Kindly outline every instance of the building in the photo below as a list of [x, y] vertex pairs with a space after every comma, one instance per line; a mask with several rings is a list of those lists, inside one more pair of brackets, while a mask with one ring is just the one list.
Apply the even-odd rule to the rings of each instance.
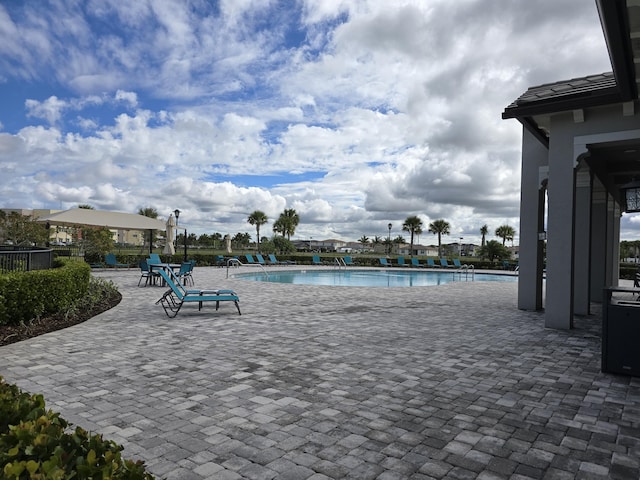
[[[522, 160], [518, 308], [528, 310], [545, 310], [545, 325], [550, 328], [572, 329], [574, 314], [589, 315], [591, 301], [602, 302], [604, 287], [617, 285], [619, 276], [619, 255], [620, 217], [625, 212], [640, 211], [640, 204], [625, 201], [627, 192], [636, 194], [632, 201], [640, 198], [640, 183], [633, 185], [634, 180], [640, 179], [640, 116], [638, 110], [638, 63], [640, 59], [640, 5], [633, 0], [595, 0], [613, 69], [609, 72], [532, 87], [504, 109], [503, 119], [517, 119], [522, 125]], [[543, 274], [546, 268], [546, 293], [543, 306]]]

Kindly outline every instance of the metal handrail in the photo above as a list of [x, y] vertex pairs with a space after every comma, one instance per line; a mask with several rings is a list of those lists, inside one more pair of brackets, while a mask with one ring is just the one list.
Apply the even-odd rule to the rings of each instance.
[[232, 265], [236, 268], [241, 267], [239, 266], [259, 267], [264, 271], [262, 272], [266, 275], [267, 279], [269, 276], [268, 272], [265, 269], [263, 265], [259, 264], [246, 264], [242, 263], [239, 259], [235, 258], [231, 258], [227, 260], [227, 270], [226, 277], [229, 278], [229, 269]]
[[[469, 274], [470, 272], [472, 281], [474, 278], [475, 273], [475, 269], [474, 265], [470, 264], [464, 264], [455, 271], [454, 272], [454, 277], [456, 273], [460, 276], [460, 280], [462, 277], [463, 273], [465, 276], [465, 280], [468, 280]], [[468, 271], [471, 270], [471, 272]]]

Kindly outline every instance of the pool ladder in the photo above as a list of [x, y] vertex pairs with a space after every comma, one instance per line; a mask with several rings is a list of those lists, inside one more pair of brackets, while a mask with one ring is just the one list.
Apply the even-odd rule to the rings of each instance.
[[229, 277], [229, 268], [232, 267], [237, 268], [241, 266], [258, 267], [260, 267], [267, 278], [269, 278], [269, 275], [263, 265], [259, 264], [243, 264], [239, 259], [235, 258], [231, 258], [227, 260], [227, 271], [226, 275], [228, 279]]
[[464, 281], [474, 280], [475, 271], [474, 269], [474, 265], [463, 264], [462, 266], [457, 269], [454, 273], [454, 279], [458, 275], [459, 280], [462, 282], [464, 274]]
[[339, 257], [335, 257], [335, 264], [336, 268], [340, 269], [345, 268], [346, 270], [347, 266], [346, 263], [343, 258]]

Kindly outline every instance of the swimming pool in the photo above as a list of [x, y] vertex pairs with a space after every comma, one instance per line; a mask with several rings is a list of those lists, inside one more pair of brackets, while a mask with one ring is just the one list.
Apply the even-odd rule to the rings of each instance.
[[461, 273], [454, 271], [437, 271], [381, 270], [334, 269], [330, 270], [286, 270], [280, 271], [274, 270], [235, 274], [233, 278], [273, 283], [282, 283], [308, 285], [379, 287], [402, 287], [443, 285], [454, 282], [477, 281], [512, 282], [518, 281], [518, 277], [513, 275], [478, 273]]

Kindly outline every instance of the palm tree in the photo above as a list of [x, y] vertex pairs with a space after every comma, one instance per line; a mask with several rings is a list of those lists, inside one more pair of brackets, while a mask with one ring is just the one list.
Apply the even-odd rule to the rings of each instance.
[[[286, 235], [288, 240], [290, 240], [291, 236], [295, 234], [295, 230], [299, 223], [300, 219], [295, 209], [285, 209], [280, 215], [277, 221], [279, 228], [279, 232], [284, 236]], [[274, 226], [274, 231], [276, 231], [275, 228], [275, 223]]]
[[159, 215], [157, 210], [155, 208], [151, 207], [147, 207], [145, 208], [141, 208], [138, 210], [138, 214], [144, 216], [151, 218], [157, 219]]
[[422, 229], [423, 223], [421, 219], [416, 216], [411, 216], [406, 218], [402, 226], [402, 230], [410, 233], [410, 256], [414, 255], [413, 254], [413, 250], [414, 234], [422, 234]]
[[488, 233], [488, 226], [485, 224], [480, 228], [480, 232], [482, 236], [481, 245], [481, 246], [485, 246], [486, 240], [486, 236]]
[[357, 241], [362, 244], [362, 249], [364, 250], [366, 245], [368, 244], [370, 240], [369, 239], [366, 235], [364, 235]]
[[268, 220], [268, 218], [265, 213], [259, 210], [257, 210], [250, 214], [247, 220], [250, 224], [256, 226], [257, 237], [257, 250], [260, 254], [260, 226], [266, 224]]
[[450, 234], [450, 224], [443, 219], [439, 219], [429, 224], [428, 230], [430, 233], [437, 234], [438, 238], [438, 255], [442, 257], [441, 250], [441, 236]]
[[502, 225], [496, 229], [495, 234], [497, 237], [502, 238], [502, 245], [505, 245], [506, 240], [510, 240], [513, 241], [515, 234], [515, 229], [508, 225]]

